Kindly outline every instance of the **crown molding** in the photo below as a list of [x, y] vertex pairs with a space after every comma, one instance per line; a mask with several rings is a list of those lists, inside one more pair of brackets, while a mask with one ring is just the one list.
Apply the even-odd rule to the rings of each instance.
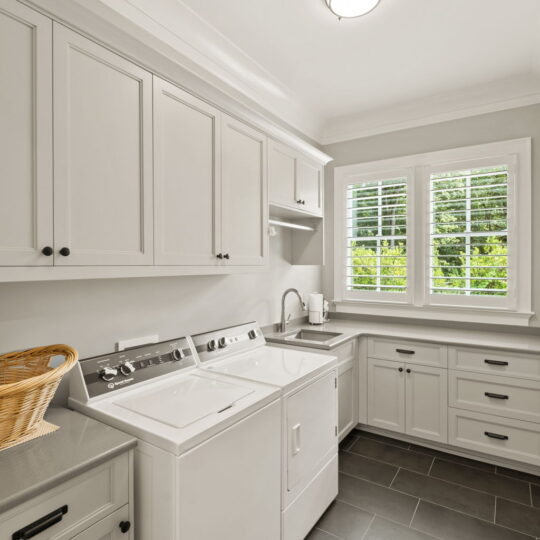
[[485, 114], [540, 103], [540, 78], [531, 75], [502, 80], [453, 93], [399, 105], [381, 110], [352, 115], [331, 120], [326, 123], [321, 144], [326, 145], [443, 122]]

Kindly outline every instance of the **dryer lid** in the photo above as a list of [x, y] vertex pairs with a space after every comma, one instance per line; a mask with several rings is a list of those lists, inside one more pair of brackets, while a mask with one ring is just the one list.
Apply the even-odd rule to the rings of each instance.
[[227, 409], [237, 401], [254, 392], [254, 390], [229, 382], [211, 379], [195, 375], [191, 375], [169, 385], [161, 386], [157, 389], [139, 393], [135, 396], [118, 400], [114, 403], [123, 408], [172, 427], [182, 429], [210, 415], [215, 414]]

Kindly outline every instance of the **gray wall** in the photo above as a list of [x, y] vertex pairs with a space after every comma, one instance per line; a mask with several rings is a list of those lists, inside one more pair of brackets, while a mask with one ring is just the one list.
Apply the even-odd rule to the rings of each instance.
[[[66, 343], [76, 348], [82, 358], [112, 351], [117, 340], [158, 333], [162, 340], [256, 320], [263, 326], [279, 320], [281, 294], [287, 287], [297, 287], [303, 294], [321, 290], [321, 266], [290, 266], [291, 234], [278, 228], [278, 236], [270, 238], [270, 270], [258, 273], [224, 276], [181, 277], [16, 283], [0, 284], [0, 352], [56, 343]], [[56, 402], [63, 404], [67, 393], [65, 381], [57, 394]], [[293, 318], [301, 315], [298, 305], [289, 298]]]
[[[533, 311], [540, 311], [540, 285], [535, 278], [540, 273], [540, 232], [540, 214], [538, 210], [540, 206], [540, 104], [435, 124], [323, 146], [322, 150], [332, 156], [335, 160], [327, 166], [325, 174], [325, 189], [326, 205], [325, 209], [326, 259], [323, 275], [323, 287], [325, 295], [329, 298], [333, 298], [333, 245], [329, 239], [333, 239], [333, 184], [334, 168], [338, 166], [465, 146], [524, 137], [532, 137], [533, 151]], [[540, 327], [540, 320], [536, 317], [531, 321], [532, 326]]]

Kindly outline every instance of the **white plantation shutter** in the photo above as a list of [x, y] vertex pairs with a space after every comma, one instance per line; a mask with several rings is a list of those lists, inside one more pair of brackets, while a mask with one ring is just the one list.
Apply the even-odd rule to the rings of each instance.
[[449, 295], [473, 298], [480, 302], [482, 298], [507, 298], [509, 290], [509, 185], [510, 176], [509, 165], [495, 165], [466, 169], [431, 172], [429, 181], [429, 294], [434, 295]]
[[395, 294], [401, 296], [407, 293], [408, 285], [407, 207], [408, 176], [397, 176], [392, 178], [367, 180], [349, 183], [346, 187], [346, 220], [345, 229], [346, 259], [344, 277], [345, 289], [360, 296], [367, 297], [376, 293]]

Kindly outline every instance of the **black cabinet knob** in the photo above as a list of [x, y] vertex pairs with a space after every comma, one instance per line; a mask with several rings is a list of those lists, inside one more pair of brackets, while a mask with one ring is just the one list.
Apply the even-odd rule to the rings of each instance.
[[411, 369], [406, 369], [407, 374], [408, 373], [411, 373]]
[[224, 254], [223, 257], [228, 260], [229, 258], [230, 260], [230, 257], [228, 253], [226, 254]]
[[302, 200], [300, 199], [299, 198], [296, 202], [299, 204], [302, 204]]
[[401, 366], [398, 370], [399, 372], [403, 372], [403, 368]]
[[305, 205], [306, 204], [305, 200], [302, 200], [302, 204]]
[[66, 247], [64, 247], [59, 250], [60, 255], [64, 256], [66, 257], [70, 255], [70, 249]]
[[122, 533], [125, 533], [129, 531], [131, 526], [131, 525], [130, 521], [122, 521], [119, 523], [119, 527]]
[[223, 255], [224, 254], [220, 253], [215, 256], [219, 259], [223, 259]]
[[46, 256], [51, 256], [53, 253], [53, 248], [49, 246], [45, 246], [41, 251], [42, 254]]

